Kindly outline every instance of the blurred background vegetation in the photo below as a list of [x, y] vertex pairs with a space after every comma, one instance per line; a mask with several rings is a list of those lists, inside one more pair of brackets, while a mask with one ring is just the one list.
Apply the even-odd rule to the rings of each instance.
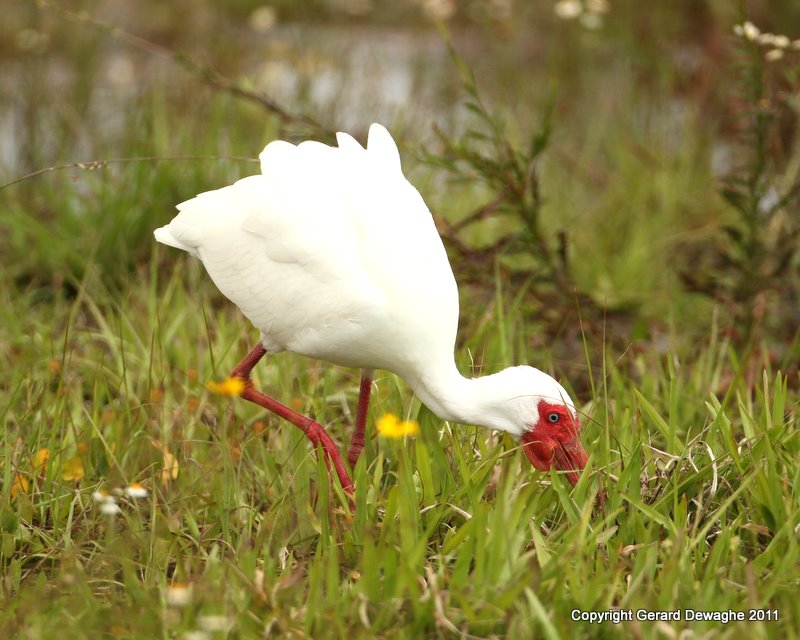
[[[771, 43], [736, 36], [732, 28], [747, 16], [765, 32], [782, 35], [800, 22], [800, 5], [790, 0], [740, 3], [708, 0], [664, 3], [483, 0], [322, 0], [303, 2], [148, 2], [131, 4], [106, 0], [62, 3], [12, 2], [0, 27], [3, 85], [0, 89], [0, 174], [3, 182], [59, 163], [110, 161], [37, 176], [2, 189], [2, 256], [16, 283], [60, 291], [92, 264], [120, 288], [152, 252], [150, 230], [169, 218], [175, 203], [254, 171], [256, 167], [232, 156], [253, 157], [273, 137], [330, 139], [336, 129], [362, 135], [372, 120], [388, 124], [402, 144], [405, 169], [436, 215], [463, 288], [472, 295], [493, 297], [496, 269], [508, 277], [510, 293], [531, 296], [538, 335], [572, 344], [581, 310], [587, 329], [623, 346], [634, 340], [659, 340], [667, 349], [676, 335], [703, 339], [713, 322], [744, 344], [756, 334], [770, 336], [768, 357], [788, 363], [798, 327], [798, 206], [795, 194], [800, 156], [797, 132], [799, 53], [791, 41], [770, 61]], [[150, 159], [125, 164], [111, 160], [142, 157]], [[466, 323], [478, 310], [465, 306]]]

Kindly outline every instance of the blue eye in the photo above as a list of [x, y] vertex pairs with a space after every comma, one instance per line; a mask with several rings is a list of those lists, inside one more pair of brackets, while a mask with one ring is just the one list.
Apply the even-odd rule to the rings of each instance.
[[548, 419], [550, 423], [556, 423], [560, 421], [560, 415], [557, 413], [553, 412], [548, 415]]

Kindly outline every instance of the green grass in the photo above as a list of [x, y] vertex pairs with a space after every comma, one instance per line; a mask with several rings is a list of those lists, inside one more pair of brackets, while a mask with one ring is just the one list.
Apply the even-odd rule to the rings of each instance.
[[[4, 302], [7, 350], [12, 356], [3, 409], [2, 604], [0, 635], [84, 637], [167, 637], [199, 627], [206, 615], [225, 615], [231, 630], [214, 637], [257, 637], [265, 631], [301, 637], [423, 637], [460, 631], [477, 636], [605, 636], [609, 628], [570, 621], [572, 609], [778, 609], [779, 623], [677, 623], [716, 637], [796, 637], [799, 624], [796, 606], [800, 524], [797, 399], [779, 372], [766, 370], [751, 388], [724, 340], [701, 345], [690, 363], [646, 353], [636, 358], [637, 378], [609, 358], [593, 372], [596, 401], [585, 403], [584, 437], [592, 467], [573, 492], [558, 476], [534, 472], [511, 440], [473, 427], [448, 426], [412, 400], [406, 388], [388, 373], [379, 376], [371, 417], [389, 411], [419, 418], [421, 435], [404, 443], [371, 438], [355, 473], [357, 488], [354, 513], [298, 430], [245, 403], [209, 397], [203, 382], [226, 374], [257, 334], [210, 287], [197, 263], [180, 258], [172, 269], [159, 268], [157, 250], [149, 267], [139, 270], [125, 294], [111, 294], [91, 271], [73, 298], [39, 303], [24, 295]], [[358, 373], [282, 354], [256, 369], [262, 387], [327, 424], [338, 441], [347, 441], [343, 402], [354, 412]], [[97, 489], [122, 487], [136, 480], [151, 490], [148, 500], [121, 500], [122, 515], [104, 516], [90, 495]], [[191, 584], [192, 603], [182, 608], [168, 606], [165, 593], [174, 582]], [[80, 456], [87, 475], [76, 483], [61, 479], [65, 460]], [[505, 326], [506, 346], [483, 354], [485, 366], [493, 369], [503, 349], [515, 357], [513, 327]], [[176, 456], [178, 477], [164, 480], [163, 446]], [[30, 481], [29, 491], [10, 496], [16, 473]], [[44, 447], [51, 453], [46, 468], [34, 470], [34, 454]], [[592, 509], [598, 481], [609, 494], [603, 509]], [[644, 637], [659, 637], [655, 623], [636, 623]], [[588, 354], [599, 365], [603, 354]]]
[[[591, 466], [574, 489], [558, 474], [535, 472], [513, 440], [487, 430], [444, 423], [416, 401], [401, 380], [380, 371], [370, 413], [367, 447], [356, 468], [354, 510], [300, 431], [246, 402], [211, 396], [204, 383], [225, 377], [259, 335], [215, 289], [197, 261], [152, 242], [151, 229], [168, 221], [175, 203], [250, 173], [254, 167], [224, 158], [256, 154], [281, 126], [252, 105], [214, 92], [193, 78], [154, 75], [140, 93], [114, 107], [122, 127], [111, 127], [103, 116], [85, 115], [108, 41], [50, 11], [36, 13], [59, 53], [82, 64], [67, 99], [39, 79], [48, 57], [21, 56], [21, 93], [34, 110], [17, 134], [27, 153], [8, 176], [62, 162], [137, 156], [205, 155], [219, 160], [150, 161], [50, 173], [0, 190], [0, 350], [4, 355], [0, 397], [0, 638], [188, 638], [201, 629], [211, 638], [677, 637], [685, 630], [706, 638], [800, 638], [800, 409], [799, 342], [792, 326], [771, 335], [776, 307], [791, 317], [791, 298], [764, 290], [764, 323], [743, 340], [727, 307], [685, 290], [679, 275], [730, 220], [709, 163], [714, 141], [725, 136], [706, 112], [735, 81], [725, 66], [713, 67], [718, 84], [691, 94], [665, 49], [690, 27], [682, 10], [619, 8], [614, 2], [607, 31], [587, 35], [565, 24], [546, 34], [547, 53], [518, 81], [522, 33], [487, 31], [486, 54], [470, 59], [489, 105], [504, 117], [511, 142], [527, 139], [540, 123], [544, 86], [557, 79], [552, 139], [541, 163], [542, 228], [550, 240], [567, 228], [573, 283], [585, 296], [567, 306], [549, 305], [531, 281], [508, 270], [509, 255], [490, 262], [453, 261], [461, 287], [462, 319], [456, 356], [463, 373], [481, 374], [523, 361], [557, 374], [578, 401]], [[345, 448], [358, 393], [359, 373], [283, 353], [261, 362], [253, 375], [261, 389], [321, 421]], [[451, 181], [433, 166], [414, 162], [431, 124], [410, 111], [399, 115], [404, 167], [436, 213], [453, 224], [494, 195], [474, 180]], [[777, 611], [778, 621], [576, 623], [571, 613], [610, 610]], [[386, 411], [418, 419], [422, 432], [406, 442], [381, 439], [374, 433], [374, 420]], [[122, 489], [135, 481], [150, 490], [147, 499], [118, 498], [121, 514], [104, 515], [92, 493]], [[492, 217], [462, 237], [480, 247], [516, 228], [513, 221]], [[221, 36], [207, 41], [222, 66], [253, 50]], [[459, 132], [473, 123], [459, 110], [445, 126]], [[677, 126], [672, 116], [678, 89], [687, 117]], [[728, 34], [727, 14], [720, 10], [708, 20]], [[188, 603], [175, 605], [176, 584], [191, 590]], [[442, 81], [444, 97], [458, 85], [455, 71]], [[163, 36], [189, 43], [193, 27]], [[84, 477], [64, 480], [78, 459]], [[26, 10], [16, 11], [13, 24], [26, 25]]]

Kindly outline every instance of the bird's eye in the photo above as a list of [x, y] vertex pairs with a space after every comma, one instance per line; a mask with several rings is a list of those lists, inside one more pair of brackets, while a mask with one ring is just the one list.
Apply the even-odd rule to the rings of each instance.
[[559, 422], [561, 416], [557, 413], [553, 412], [548, 415], [548, 419], [550, 423], [555, 423]]

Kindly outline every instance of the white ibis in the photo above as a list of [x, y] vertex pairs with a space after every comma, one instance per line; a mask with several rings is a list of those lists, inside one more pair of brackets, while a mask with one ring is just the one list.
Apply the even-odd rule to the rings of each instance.
[[579, 438], [580, 422], [573, 403], [564, 388], [550, 376], [530, 366], [518, 366], [472, 380], [461, 375], [453, 361], [459, 311], [457, 286], [443, 244], [422, 197], [403, 175], [397, 145], [383, 125], [371, 125], [366, 150], [349, 134], [337, 133], [338, 148], [309, 140], [296, 145], [283, 141], [271, 141], [260, 155], [261, 172], [218, 190], [203, 193], [177, 206], [179, 214], [167, 225], [154, 231], [157, 241], [186, 251], [201, 260], [218, 289], [242, 311], [261, 333], [260, 341], [231, 373], [241, 381], [239, 395], [283, 417], [304, 431], [315, 447], [320, 444], [347, 492], [354, 487], [335, 444], [323, 426], [253, 388], [250, 371], [266, 353], [287, 351], [362, 370], [356, 425], [349, 451], [349, 464], [354, 466], [364, 445], [367, 412], [374, 369], [393, 371], [407, 382], [423, 403], [444, 420], [505, 431], [522, 441], [524, 451], [535, 469], [563, 469], [574, 486], [588, 458]]

